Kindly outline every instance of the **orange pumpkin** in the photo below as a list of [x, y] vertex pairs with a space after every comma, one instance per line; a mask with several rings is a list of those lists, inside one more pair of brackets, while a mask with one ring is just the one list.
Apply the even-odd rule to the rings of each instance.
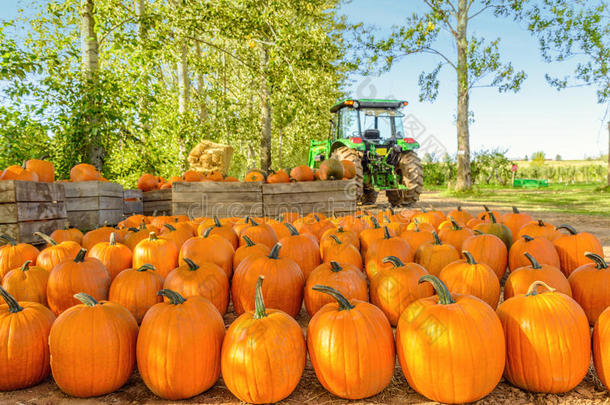
[[481, 300], [469, 295], [452, 295], [442, 281], [431, 275], [421, 277], [420, 282], [430, 282], [438, 295], [417, 300], [402, 313], [396, 329], [396, 341], [398, 357], [403, 373], [411, 387], [420, 394], [434, 401], [449, 403], [460, 403], [473, 402], [488, 395], [499, 383], [503, 372], [506, 359], [504, 338], [501, 324], [494, 310]]
[[286, 223], [284, 224], [290, 231], [292, 235], [282, 238], [279, 242], [282, 246], [282, 247], [279, 257], [282, 258], [286, 257], [292, 259], [300, 268], [306, 280], [314, 269], [318, 267], [321, 263], [320, 248], [315, 238], [310, 235], [302, 235], [290, 224]]
[[182, 177], [182, 181], [187, 182], [199, 182], [203, 180], [204, 178], [202, 174], [194, 170], [189, 170], [184, 173]]
[[413, 229], [407, 229], [403, 231], [400, 235], [400, 237], [407, 241], [413, 250], [413, 251], [417, 251], [420, 246], [426, 243], [434, 242], [433, 230], [422, 230], [417, 222], [416, 223]]
[[498, 236], [505, 244], [508, 250], [512, 245], [513, 241], [513, 237], [511, 232], [509, 228], [505, 225], [496, 221], [496, 217], [493, 212], [489, 212], [489, 221], [484, 222], [473, 227], [473, 231], [479, 231], [486, 234], [492, 234]]
[[138, 268], [146, 264], [152, 264], [160, 275], [165, 278], [169, 272], [178, 266], [178, 250], [174, 242], [166, 239], [157, 238], [157, 235], [153, 232], [151, 232], [148, 239], [144, 239], [137, 244], [133, 251], [133, 267]]
[[98, 243], [103, 242], [108, 242], [112, 233], [116, 231], [114, 228], [108, 226], [104, 226], [99, 228], [92, 230], [84, 234], [82, 241], [82, 247], [89, 250]]
[[462, 251], [462, 246], [465, 240], [475, 233], [469, 228], [460, 226], [454, 218], [450, 216], [449, 218], [451, 225], [451, 227], [446, 228], [439, 230], [438, 235], [440, 240], [445, 243], [449, 244], [453, 246], [460, 252]]
[[272, 250], [265, 245], [261, 244], [255, 244], [248, 236], [244, 236], [244, 240], [247, 244], [237, 248], [233, 257], [233, 269], [236, 269], [243, 260], [249, 256], [255, 255], [262, 256], [268, 255], [270, 252]]
[[208, 299], [217, 308], [221, 315], [225, 314], [228, 306], [229, 296], [229, 280], [224, 270], [214, 263], [204, 262], [198, 265], [185, 256], [182, 260], [186, 263], [179, 266], [168, 274], [163, 285], [163, 289], [169, 289], [180, 294], [186, 298], [194, 296], [201, 296]]
[[519, 232], [525, 225], [533, 221], [533, 217], [528, 214], [520, 212], [517, 207], [513, 206], [512, 208], [512, 212], [505, 214], [502, 218], [502, 222], [509, 228], [514, 239], [516, 239]]
[[273, 172], [267, 178], [267, 182], [271, 184], [285, 183], [289, 183], [290, 182], [290, 178], [288, 174], [283, 170], [277, 170], [279, 171]]
[[251, 256], [243, 261], [235, 271], [232, 281], [232, 297], [234, 309], [237, 314], [241, 314], [246, 311], [254, 310], [254, 293], [257, 277], [262, 274], [265, 278], [264, 293], [268, 306], [284, 311], [294, 318], [298, 315], [301, 308], [303, 296], [303, 288], [305, 284], [305, 278], [300, 268], [292, 259], [278, 256], [282, 246], [279, 242], [273, 248], [268, 256]]
[[221, 357], [221, 366], [224, 383], [231, 392], [242, 401], [257, 404], [278, 402], [290, 395], [298, 385], [306, 364], [306, 344], [300, 325], [292, 318], [282, 311], [265, 308], [262, 291], [263, 276], [258, 277], [255, 292], [255, 309], [244, 313], [231, 324], [223, 341]]
[[58, 243], [45, 234], [38, 232], [33, 233], [47, 242], [48, 246], [40, 252], [36, 260], [37, 265], [49, 271], [50, 271], [58, 264], [66, 260], [72, 259], [79, 251], [81, 247], [78, 243], [71, 241], [67, 241]]
[[305, 165], [300, 165], [293, 168], [290, 172], [290, 177], [296, 181], [300, 182], [301, 181], [314, 181], [314, 175], [313, 171], [309, 166]]
[[209, 229], [202, 237], [194, 237], [185, 242], [179, 252], [179, 264], [186, 264], [183, 258], [187, 257], [197, 264], [201, 265], [206, 262], [214, 263], [223, 269], [229, 280], [233, 273], [233, 261], [234, 251], [232, 245], [224, 238], [218, 235], [210, 235]]
[[559, 268], [560, 266], [560, 262], [559, 257], [552, 242], [543, 237], [533, 238], [527, 235], [522, 235], [521, 237], [515, 240], [509, 251], [508, 264], [510, 271], [514, 271], [515, 269], [529, 265], [529, 260], [523, 255], [526, 251], [535, 258], [539, 263], [546, 264]]
[[29, 260], [33, 263], [36, 263], [36, 260], [39, 254], [39, 250], [35, 247], [31, 245], [23, 243], [17, 243], [14, 239], [7, 235], [0, 235], [0, 242], [6, 242], [6, 244], [0, 247], [0, 280], [11, 270], [20, 267], [25, 261]]
[[215, 384], [220, 375], [221, 348], [225, 331], [223, 318], [215, 307], [207, 299], [198, 296], [185, 298], [170, 290], [161, 290], [158, 294], [168, 298], [169, 302], [158, 303], [148, 310], [142, 322], [137, 341], [137, 362], [139, 373], [146, 386], [156, 395], [164, 399], [173, 401], [192, 397], [205, 391]]
[[[504, 329], [507, 352], [505, 378], [515, 386], [532, 392], [559, 393], [570, 391], [580, 383], [588, 372], [591, 356], [591, 339], [589, 325], [586, 315], [576, 301], [564, 294], [557, 292], [543, 282], [537, 281], [530, 286], [526, 295], [518, 295], [503, 302], [499, 307], [497, 312]], [[545, 286], [547, 292], [538, 292], [539, 286]], [[565, 352], [569, 347], [569, 353]]]
[[596, 373], [603, 385], [608, 389], [610, 385], [610, 309], [606, 309], [600, 314], [593, 330], [593, 360]]
[[306, 282], [305, 287], [304, 301], [306, 309], [309, 315], [312, 316], [326, 304], [334, 302], [333, 298], [327, 294], [324, 294], [313, 289], [314, 285], [321, 284], [326, 285], [335, 289], [348, 299], [354, 299], [362, 301], [368, 301], [368, 288], [366, 278], [361, 270], [352, 265], [332, 261], [320, 265], [313, 270]]
[[610, 270], [605, 260], [601, 256], [588, 252], [584, 254], [594, 263], [588, 263], [581, 266], [574, 270], [570, 275], [568, 279], [572, 292], [572, 296], [585, 312], [591, 325], [595, 324], [600, 315], [606, 308], [610, 306], [610, 293], [606, 287], [610, 282]]
[[267, 179], [265, 173], [259, 170], [255, 169], [252, 170], [249, 170], [246, 174], [244, 178], [244, 182], [263, 182]]
[[223, 225], [217, 216], [214, 216], [214, 225], [211, 226], [199, 233], [203, 235], [207, 229], [210, 229], [210, 235], [217, 235], [222, 237], [229, 241], [233, 247], [233, 249], [237, 249], [239, 245], [239, 240], [238, 236], [233, 229], [232, 226], [227, 224]]
[[520, 294], [526, 294], [529, 288], [534, 281], [542, 281], [546, 284], [554, 288], [560, 292], [572, 297], [572, 291], [568, 280], [558, 267], [545, 264], [539, 264], [535, 258], [526, 251], [523, 256], [530, 262], [530, 265], [524, 266], [516, 269], [509, 274], [504, 286], [504, 300]]
[[334, 239], [331, 239], [331, 235], [335, 236], [342, 242], [346, 242], [352, 244], [359, 250], [360, 248], [360, 241], [357, 233], [353, 231], [347, 231], [341, 226], [337, 227], [326, 230], [322, 235], [320, 239], [320, 252], [322, 253], [325, 249], [325, 245], [330, 245], [334, 246], [336, 243]]
[[484, 263], [477, 263], [471, 254], [467, 251], [463, 251], [462, 254], [466, 259], [453, 262], [444, 267], [439, 274], [439, 278], [447, 287], [453, 293], [476, 296], [495, 309], [498, 304], [500, 296], [500, 283], [493, 269]]
[[332, 244], [326, 243], [321, 255], [324, 263], [328, 263], [332, 261], [336, 261], [340, 263], [345, 263], [353, 265], [362, 271], [363, 269], [363, 261], [359, 251], [353, 244], [343, 242], [335, 235], [330, 235], [329, 241], [332, 241]]
[[54, 314], [46, 307], [36, 302], [19, 302], [14, 298], [7, 291], [0, 287], [0, 295], [5, 303], [0, 306], [0, 358], [4, 359], [0, 363], [0, 391], [8, 391], [17, 390], [33, 386], [41, 382], [47, 378], [50, 372], [50, 361], [48, 341], [50, 329], [55, 319]]
[[52, 183], [55, 179], [55, 170], [54, 165], [50, 162], [45, 160], [35, 159], [30, 159], [25, 162], [25, 169], [35, 173], [36, 173], [39, 182], [48, 182]]
[[467, 224], [469, 220], [473, 219], [474, 218], [472, 214], [467, 211], [462, 209], [463, 208], [459, 205], [458, 204], [457, 208], [449, 212], [448, 217], [452, 217], [456, 221], [461, 224]]
[[88, 252], [88, 256], [100, 260], [108, 269], [112, 281], [121, 271], [132, 267], [132, 252], [126, 245], [116, 242], [115, 234], [113, 232], [110, 236], [109, 242], [101, 242], [93, 246], [93, 248]]
[[22, 168], [21, 166], [15, 166], [10, 166], [3, 171], [1, 177], [0, 175], [0, 180], [9, 180], [32, 181], [39, 181], [38, 174], [31, 170]]
[[356, 175], [356, 168], [355, 163], [349, 160], [341, 160], [344, 170], [344, 179], [353, 179]]
[[183, 227], [183, 228], [178, 229], [173, 225], [168, 223], [163, 225], [161, 229], [159, 237], [174, 242], [178, 250], [181, 249], [182, 245], [193, 236], [192, 230], [190, 226]]
[[49, 271], [41, 267], [35, 266], [30, 267], [31, 261], [27, 259], [20, 268], [13, 269], [6, 274], [2, 281], [2, 287], [18, 301], [22, 301], [37, 302], [43, 305], [47, 306], [47, 287]]
[[506, 246], [501, 239], [494, 235], [488, 234], [475, 234], [475, 235], [465, 240], [463, 244], [463, 250], [466, 250], [470, 252], [477, 262], [481, 262], [490, 266], [495, 272], [499, 280], [501, 280], [505, 274], [508, 260], [508, 254]]
[[[371, 217], [373, 227], [362, 230], [359, 235], [360, 243], [360, 248], [362, 256], [366, 257], [367, 252], [370, 245], [376, 240], [384, 238], [385, 232], [384, 228], [380, 227], [380, 226], [376, 218]], [[391, 230], [390, 232], [390, 236], [397, 236]]]
[[111, 284], [108, 295], [110, 301], [120, 304], [129, 310], [136, 320], [139, 325], [148, 309], [157, 303], [162, 302], [162, 297], [157, 294], [163, 287], [163, 279], [155, 270], [154, 266], [147, 264], [136, 269], [134, 268], [123, 270], [115, 277]]
[[145, 192], [157, 189], [160, 187], [159, 181], [158, 177], [151, 174], [144, 174], [137, 180], [137, 188]]
[[88, 294], [78, 293], [74, 297], [83, 303], [72, 307], [59, 316], [51, 328], [49, 338], [49, 345], [53, 378], [60, 389], [71, 396], [84, 398], [102, 395], [116, 391], [128, 381], [135, 367], [136, 351], [136, 341], [138, 333], [138, 326], [132, 314], [123, 306], [110, 302], [99, 302]]
[[491, 217], [493, 216], [497, 219], [502, 217], [502, 215], [497, 211], [490, 210], [486, 205], [483, 205], [484, 211], [483, 211], [478, 214], [477, 213], [477, 218], [485, 222], [489, 222], [491, 221]]
[[212, 171], [206, 175], [206, 179], [212, 181], [218, 182], [222, 182], [223, 180], [223, 174], [216, 170], [214, 170]]
[[99, 172], [95, 166], [84, 163], [75, 165], [70, 172], [70, 178], [73, 182], [90, 181], [95, 181], [100, 180], [101, 176]]
[[384, 226], [384, 237], [373, 241], [370, 245], [365, 256], [365, 269], [368, 277], [371, 279], [384, 267], [392, 267], [391, 263], [383, 262], [384, 258], [391, 255], [397, 257], [404, 262], [412, 262], [414, 259], [414, 252], [405, 240], [396, 236], [391, 236], [390, 230]]
[[384, 313], [392, 326], [396, 326], [399, 318], [403, 311], [412, 303], [421, 298], [432, 296], [435, 292], [430, 284], [418, 284], [419, 279], [425, 275], [429, 274], [425, 268], [415, 263], [404, 263], [397, 257], [393, 256], [389, 256], [382, 259], [386, 263], [391, 263], [393, 267], [383, 267], [370, 282], [370, 298], [371, 302], [381, 309]]
[[389, 384], [394, 373], [395, 361], [395, 346], [391, 326], [382, 311], [374, 305], [367, 302], [346, 299], [340, 292], [328, 286], [316, 285], [313, 289], [331, 295], [337, 301], [324, 305], [310, 320], [307, 331], [307, 342], [310, 359], [317, 377], [321, 384], [332, 394], [345, 399], [363, 399], [379, 393]]
[[49, 236], [58, 243], [66, 241], [73, 241], [79, 244], [82, 244], [83, 234], [81, 231], [76, 228], [70, 228], [66, 225], [66, 229], [58, 229], [52, 232]]
[[250, 219], [250, 225], [244, 228], [238, 233], [240, 238], [240, 246], [243, 246], [245, 244], [245, 240], [243, 238], [244, 235], [248, 236], [252, 241], [266, 245], [270, 248], [274, 246], [277, 242], [277, 236], [275, 232], [271, 226], [265, 223], [260, 223], [260, 224], [251, 218]]
[[586, 232], [578, 232], [572, 227], [568, 225], [560, 225], [557, 229], [564, 229], [568, 230], [569, 234], [561, 236], [554, 240], [553, 243], [558, 253], [561, 265], [561, 269], [567, 277], [577, 268], [591, 262], [591, 259], [584, 255], [587, 252], [593, 253], [603, 257], [604, 253], [603, 248], [599, 240], [593, 234]]
[[445, 266], [457, 260], [460, 258], [460, 254], [455, 247], [449, 244], [445, 244], [441, 242], [436, 232], [433, 232], [434, 242], [430, 243], [422, 244], [415, 253], [414, 260], [417, 263], [421, 265], [432, 275], [438, 276]]
[[521, 237], [524, 235], [528, 235], [533, 238], [542, 237], [546, 238], [552, 242], [553, 241], [562, 235], [560, 231], [556, 229], [554, 225], [546, 223], [541, 220], [536, 220], [538, 221], [533, 221], [523, 226], [518, 232], [517, 237]]

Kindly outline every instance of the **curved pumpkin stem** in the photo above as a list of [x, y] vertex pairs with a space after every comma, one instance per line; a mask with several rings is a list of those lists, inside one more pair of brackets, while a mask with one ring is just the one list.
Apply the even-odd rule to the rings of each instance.
[[35, 232], [32, 234], [38, 236], [42, 239], [48, 244], [52, 246], [54, 246], [58, 244], [56, 241], [49, 236], [41, 232]]
[[372, 216], [370, 217], [372, 222], [374, 226], [374, 229], [376, 229], [380, 228], [379, 222], [377, 220], [374, 216]]
[[343, 296], [340, 292], [333, 288], [328, 286], [320, 285], [314, 285], [312, 289], [329, 295], [333, 297], [338, 302], [339, 306], [338, 311], [346, 310], [350, 310], [356, 307], [348, 301], [349, 300]]
[[159, 291], [156, 294], [168, 298], [170, 304], [174, 305], [178, 305], [183, 303], [187, 300], [184, 298], [178, 293], [174, 291], [167, 289], [163, 289]]
[[384, 239], [390, 239], [391, 237], [390, 232], [389, 234], [389, 230], [387, 226], [384, 226]]
[[398, 257], [394, 256], [386, 256], [388, 257], [384, 257], [382, 260], [383, 263], [392, 263], [394, 267], [394, 268], [403, 267], [404, 265], [404, 263]]
[[23, 272], [25, 272], [29, 270], [29, 267], [32, 262], [31, 260], [26, 260], [22, 265], [20, 269]]
[[604, 259], [604, 258], [594, 253], [589, 252], [585, 252], [585, 256], [595, 262], [596, 266], [596, 268], [601, 270], [603, 269], [607, 269], [608, 265]]
[[169, 230], [173, 232], [174, 231], [176, 231], [176, 229], [173, 225], [169, 224], [165, 224], [163, 226], [165, 227]]
[[330, 234], [329, 237], [333, 239], [337, 244], [342, 244], [341, 240], [335, 235], [334, 234]]
[[261, 319], [267, 317], [262, 290], [262, 284], [264, 279], [264, 275], [260, 275], [257, 280], [255, 290], [255, 309], [253, 319]]
[[156, 271], [155, 267], [151, 264], [145, 264], [141, 266], [135, 271], [142, 272], [148, 270]]
[[556, 228], [558, 230], [563, 229], [568, 230], [568, 232], [572, 235], [576, 235], [578, 232], [572, 226], [567, 224], [563, 224]]
[[246, 235], [243, 235], [242, 237], [246, 243], [247, 246], [250, 247], [255, 245], [251, 238]]
[[214, 227], [210, 227], [208, 228], [203, 232], [202, 236], [205, 238], [209, 237], [213, 228]]
[[335, 261], [330, 261], [331, 271], [335, 272], [339, 272], [343, 270], [343, 269], [339, 263]]
[[526, 242], [530, 242], [534, 240], [535, 239], [528, 235], [523, 234], [525, 235], [522, 235], [522, 237]]
[[283, 224], [289, 229], [291, 236], [298, 236], [299, 234], [299, 233], [295, 227], [291, 224], [286, 222], [286, 223]]
[[538, 294], [539, 294], [538, 289], [541, 285], [542, 286], [549, 290], [549, 292], [553, 292], [557, 290], [556, 289], [549, 286], [549, 285], [542, 281], [534, 281], [530, 286], [527, 291], [526, 296], [534, 296]]
[[252, 225], [253, 226], [259, 226], [259, 223], [254, 220], [255, 219], [250, 218], [250, 222]]
[[469, 251], [463, 250], [462, 253], [466, 259], [467, 263], [470, 265], [476, 265], [477, 263], [473, 256]]
[[533, 269], [540, 269], [542, 268], [536, 259], [530, 253], [526, 252], [524, 252], [524, 256], [529, 260]]
[[75, 256], [74, 262], [78, 262], [76, 263], [82, 262], [84, 261], [86, 253], [87, 253], [87, 249], [81, 248], [77, 254], [76, 258]]
[[142, 229], [131, 227], [129, 227], [128, 230], [130, 232], [137, 232]]
[[10, 293], [0, 286], [0, 295], [6, 303], [8, 306], [10, 314], [11, 313], [16, 313], [22, 311], [24, 308], [20, 306], [16, 299], [10, 294]]
[[109, 239], [109, 243], [111, 246], [115, 246], [117, 242], [116, 241], [116, 237], [115, 232], [112, 232], [110, 235]]
[[214, 219], [215, 226], [218, 227], [222, 227], [222, 225], [218, 217], [219, 216], [214, 215], [213, 219]]
[[497, 223], [494, 213], [490, 211], [488, 211], [488, 216], [493, 224], [496, 224]]
[[461, 211], [460, 212], [462, 211], [462, 206], [461, 205], [457, 205], [457, 211]]
[[544, 227], [545, 226], [545, 222], [544, 224], [543, 220], [540, 219], [536, 222], [538, 222], [538, 226], [540, 227]]
[[279, 242], [275, 244], [270, 253], [268, 257], [271, 259], [278, 259], [278, 255], [282, 246]]
[[477, 229], [472, 231], [475, 233], [473, 234], [478, 235], [484, 235], [485, 233]]
[[416, 232], [420, 232], [419, 223], [419, 219], [417, 218], [416, 217], [413, 221], [415, 225], [415, 230]]
[[183, 259], [187, 264], [189, 268], [189, 271], [195, 271], [200, 268], [200, 266], [193, 262], [191, 259], [187, 258], [183, 258]]
[[456, 303], [445, 284], [437, 277], [432, 275], [426, 275], [419, 278], [418, 284], [421, 284], [425, 282], [430, 282], [438, 296], [438, 304], [445, 305], [452, 304]]
[[442, 243], [436, 231], [432, 231], [434, 239], [434, 244], [439, 245], [443, 244]]
[[461, 230], [462, 230], [462, 228], [452, 216], [448, 216], [449, 219], [452, 225], [454, 231]]
[[483, 207], [486, 212], [490, 212], [489, 208], [485, 205], [483, 205]]
[[90, 307], [97, 305], [98, 305], [98, 301], [95, 298], [88, 294], [81, 292], [80, 293], [74, 294], [74, 298], [78, 299], [82, 303], [87, 306]]
[[156, 233], [154, 232], [150, 232], [149, 235], [149, 240], [156, 240], [158, 239]]
[[519, 209], [515, 206], [512, 207], [512, 212], [515, 214], [520, 214], [520, 213]]

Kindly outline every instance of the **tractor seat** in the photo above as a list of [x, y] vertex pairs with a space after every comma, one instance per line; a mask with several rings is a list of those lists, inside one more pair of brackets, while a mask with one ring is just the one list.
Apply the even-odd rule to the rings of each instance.
[[365, 139], [376, 140], [380, 139], [380, 133], [379, 129], [366, 129], [364, 132], [363, 136]]

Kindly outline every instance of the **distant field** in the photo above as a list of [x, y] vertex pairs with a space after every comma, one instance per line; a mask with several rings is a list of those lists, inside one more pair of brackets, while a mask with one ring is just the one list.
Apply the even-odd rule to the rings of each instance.
[[[603, 165], [607, 165], [607, 162], [599, 160], [563, 160], [559, 161], [553, 160], [546, 160], [543, 166], [555, 167], [578, 166]], [[516, 160], [518, 161], [514, 161], [518, 166], [523, 168], [528, 167], [532, 164], [532, 161]]]

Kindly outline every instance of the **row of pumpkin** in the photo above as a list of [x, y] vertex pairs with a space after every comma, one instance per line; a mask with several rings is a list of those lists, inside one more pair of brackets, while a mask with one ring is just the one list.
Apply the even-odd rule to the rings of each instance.
[[[600, 316], [610, 301], [602, 286], [610, 273], [602, 258], [601, 245], [593, 235], [566, 227], [568, 234], [517, 211], [503, 216], [487, 209], [475, 217], [458, 208], [446, 217], [441, 211], [363, 212], [340, 218], [288, 213], [281, 219], [156, 217], [130, 216], [118, 229], [103, 227], [83, 235], [75, 229], [55, 231], [42, 252], [31, 246], [10, 241], [0, 249], [0, 273], [8, 306], [0, 308], [0, 331], [20, 326], [24, 331], [10, 330], [4, 339], [33, 339], [20, 345], [22, 351], [39, 353], [34, 362], [4, 381], [3, 390], [34, 385], [49, 374], [47, 344], [43, 329], [34, 332], [30, 312], [49, 320], [59, 315], [50, 332], [51, 369], [59, 388], [74, 396], [93, 396], [111, 392], [123, 385], [133, 370], [136, 353], [142, 379], [155, 394], [168, 399], [187, 398], [205, 391], [218, 379], [221, 368], [225, 384], [239, 399], [250, 402], [274, 402], [291, 394], [301, 377], [307, 350], [321, 385], [337, 396], [353, 399], [368, 397], [383, 390], [393, 375], [396, 349], [405, 376], [412, 387], [430, 399], [446, 402], [472, 401], [487, 395], [503, 376], [520, 388], [544, 392], [565, 392], [577, 385], [586, 373], [590, 358], [589, 323], [597, 323], [594, 344], [595, 362], [599, 377], [605, 384], [610, 360], [608, 312]], [[308, 326], [307, 345], [295, 318], [301, 309], [303, 299], [312, 318]], [[228, 306], [230, 288], [235, 312], [241, 315], [224, 335], [223, 316]], [[25, 359], [17, 349], [0, 369], [2, 377]], [[508, 266], [510, 271], [504, 290], [504, 301], [495, 313], [500, 295], [500, 281]], [[16, 316], [25, 316], [24, 322], [1, 323]], [[397, 325], [396, 344], [391, 327]], [[357, 343], [374, 342], [367, 347]]]

